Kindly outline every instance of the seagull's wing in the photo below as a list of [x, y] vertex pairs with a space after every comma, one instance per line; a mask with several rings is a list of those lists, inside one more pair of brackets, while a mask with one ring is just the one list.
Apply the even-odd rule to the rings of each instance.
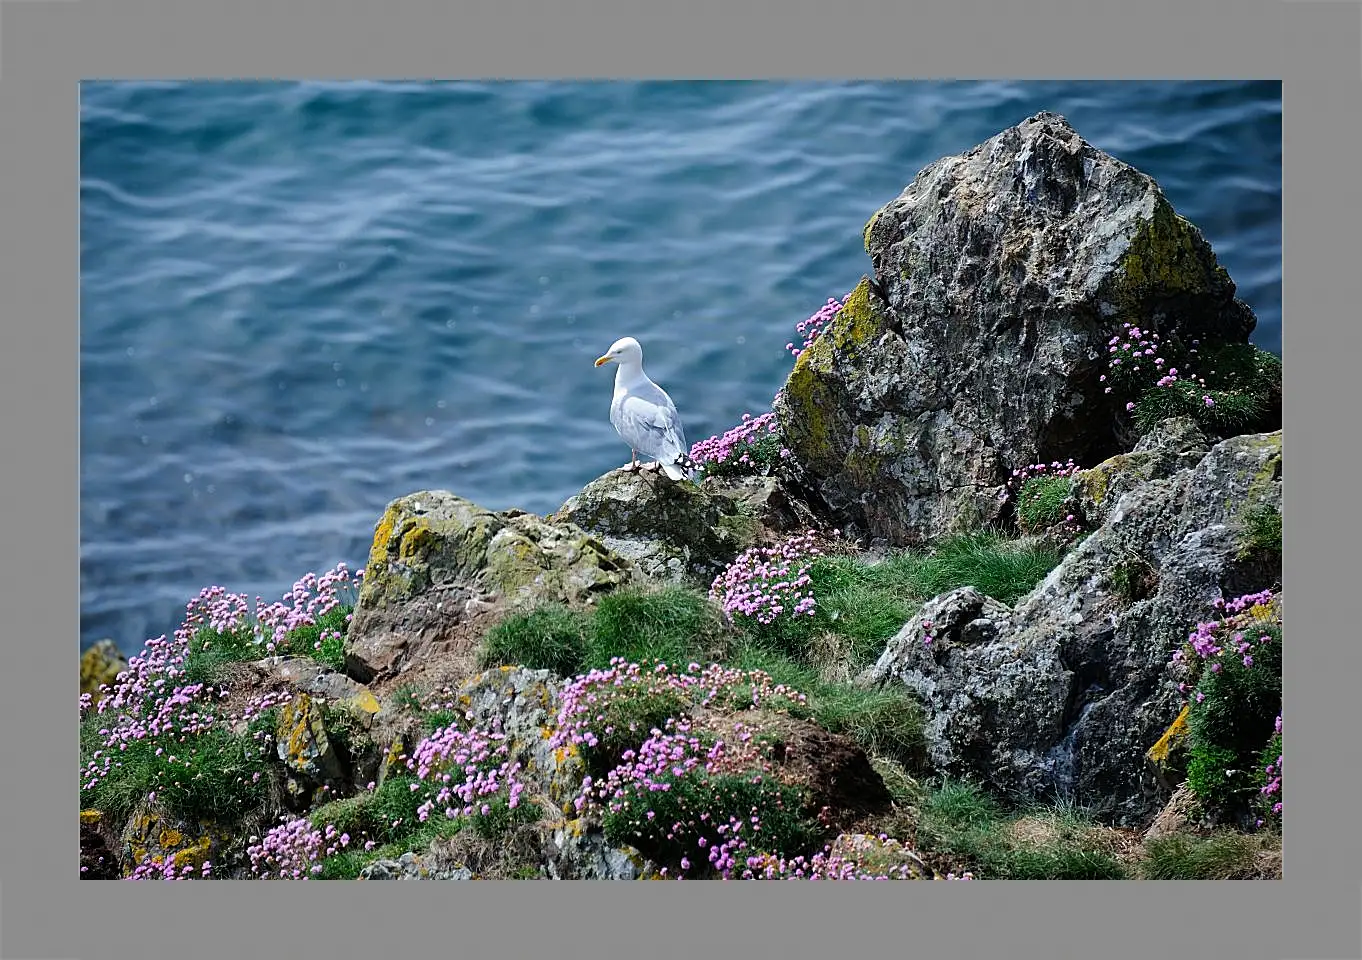
[[689, 454], [680, 417], [670, 397], [654, 383], [648, 381], [631, 389], [612, 412], [612, 421], [621, 437], [636, 450], [657, 460], [665, 466], [675, 465], [679, 458]]

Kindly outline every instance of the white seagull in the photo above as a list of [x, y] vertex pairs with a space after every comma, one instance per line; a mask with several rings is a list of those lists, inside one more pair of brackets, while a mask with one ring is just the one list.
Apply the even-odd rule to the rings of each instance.
[[694, 470], [680, 417], [672, 400], [664, 390], [648, 378], [643, 369], [641, 345], [631, 336], [616, 341], [605, 354], [594, 362], [597, 367], [613, 361], [617, 364], [610, 419], [620, 436], [631, 448], [631, 462], [625, 469], [639, 471], [638, 456], [640, 452], [655, 459], [659, 467], [673, 480], [690, 479]]

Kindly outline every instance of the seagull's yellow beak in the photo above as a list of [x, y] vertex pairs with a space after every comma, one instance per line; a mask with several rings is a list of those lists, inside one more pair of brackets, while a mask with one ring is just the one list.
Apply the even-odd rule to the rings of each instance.
[[594, 366], [598, 367], [608, 362], [612, 359], [608, 356], [603, 356], [595, 360]]

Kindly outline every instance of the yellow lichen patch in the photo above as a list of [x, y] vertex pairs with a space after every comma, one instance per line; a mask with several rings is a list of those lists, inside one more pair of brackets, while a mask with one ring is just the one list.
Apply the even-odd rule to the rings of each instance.
[[98, 826], [103, 820], [103, 812], [93, 809], [89, 809], [80, 811], [80, 824], [83, 826]]
[[421, 558], [427, 555], [436, 538], [427, 519], [423, 517], [409, 519], [404, 525], [399, 546], [399, 557], [405, 561]]
[[367, 688], [357, 693], [346, 702], [353, 709], [372, 715], [379, 713], [381, 709], [381, 705], [377, 698]]
[[1183, 741], [1188, 735], [1188, 723], [1189, 705], [1184, 705], [1177, 717], [1160, 738], [1147, 752], [1146, 756], [1153, 762], [1161, 767], [1167, 762], [1169, 755], [1173, 748]]
[[180, 831], [170, 827], [163, 827], [160, 832], [157, 838], [158, 843], [164, 848], [171, 848], [178, 847], [183, 841], [183, 835]]
[[369, 560], [370, 564], [382, 561], [386, 557], [388, 545], [392, 536], [396, 522], [401, 512], [398, 502], [389, 505], [385, 512], [376, 526], [375, 535], [372, 543]]
[[874, 213], [865, 225], [863, 232], [863, 245], [867, 255], [871, 255], [871, 239], [874, 228], [884, 210], [882, 208]]

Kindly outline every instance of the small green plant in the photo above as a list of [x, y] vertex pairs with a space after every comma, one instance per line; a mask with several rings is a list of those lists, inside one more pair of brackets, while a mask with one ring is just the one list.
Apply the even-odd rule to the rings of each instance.
[[1072, 482], [1066, 476], [1036, 476], [1027, 480], [1020, 489], [1017, 502], [1017, 512], [1021, 529], [1026, 532], [1038, 532], [1064, 522], [1069, 513], [1065, 510]]
[[964, 586], [973, 586], [982, 593], [1009, 605], [1034, 589], [1063, 558], [1060, 552], [1044, 546], [1024, 546], [993, 533], [981, 532], [952, 537], [940, 542], [931, 553], [920, 559], [904, 558], [903, 562], [912, 569], [917, 594], [925, 599]]
[[1266, 506], [1260, 506], [1249, 511], [1244, 517], [1240, 551], [1241, 559], [1255, 553], [1278, 555], [1282, 554], [1282, 518], [1280, 512], [1274, 508]]
[[1133, 556], [1114, 564], [1111, 574], [1111, 583], [1116, 594], [1128, 602], [1132, 603], [1146, 599], [1155, 593], [1158, 583], [1158, 572], [1147, 560]]

